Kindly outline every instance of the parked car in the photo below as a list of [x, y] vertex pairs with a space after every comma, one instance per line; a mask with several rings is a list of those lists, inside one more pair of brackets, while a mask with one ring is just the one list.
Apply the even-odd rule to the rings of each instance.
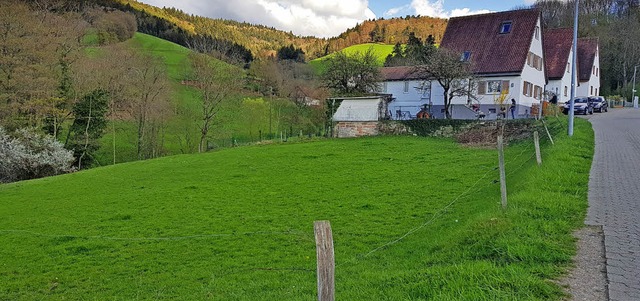
[[[582, 114], [586, 115], [589, 114], [593, 114], [593, 104], [589, 97], [578, 97], [574, 99], [574, 114]], [[565, 115], [569, 113], [570, 104], [568, 101], [563, 107], [563, 112]]]
[[593, 97], [589, 97], [593, 105], [593, 110], [600, 113], [609, 111], [608, 110], [608, 103], [603, 96], [595, 96]]

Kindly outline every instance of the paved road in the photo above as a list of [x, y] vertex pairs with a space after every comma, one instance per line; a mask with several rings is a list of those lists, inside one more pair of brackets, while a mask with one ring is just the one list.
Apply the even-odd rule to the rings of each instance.
[[597, 113], [589, 118], [595, 131], [596, 139], [595, 154], [590, 177], [589, 201], [590, 205], [587, 218], [587, 224], [594, 225], [602, 225], [604, 230], [607, 273], [609, 284], [609, 297], [611, 301], [627, 301], [640, 300], [640, 110], [628, 109], [617, 109], [601, 114]]

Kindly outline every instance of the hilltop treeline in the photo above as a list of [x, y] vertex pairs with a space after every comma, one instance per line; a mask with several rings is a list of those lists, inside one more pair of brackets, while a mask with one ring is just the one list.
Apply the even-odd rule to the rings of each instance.
[[398, 43], [403, 44], [407, 44], [411, 36], [424, 40], [430, 36], [435, 39], [435, 43], [439, 44], [444, 34], [447, 24], [447, 20], [443, 19], [421, 16], [407, 16], [403, 18], [381, 19], [366, 21], [348, 30], [339, 36], [328, 41], [328, 52], [335, 52], [353, 45], [372, 42], [375, 43], [394, 44]]
[[113, 7], [134, 13], [138, 19], [140, 31], [190, 47], [200, 51], [207, 50], [214, 48], [222, 54], [231, 56], [232, 60], [242, 57], [245, 61], [249, 59], [249, 53], [254, 57], [265, 57], [276, 56], [279, 50], [290, 45], [294, 45], [303, 50], [307, 59], [315, 59], [357, 44], [372, 42], [391, 44], [407, 42], [412, 31], [420, 39], [425, 39], [430, 35], [435, 37], [437, 43], [442, 39], [447, 21], [443, 19], [417, 16], [407, 16], [403, 18], [368, 20], [348, 30], [337, 37], [328, 39], [313, 37], [303, 37], [271, 27], [236, 21], [210, 18], [188, 14], [179, 9], [171, 8], [158, 8], [132, 0], [83, 0], [87, 1], [99, 1], [101, 5]]

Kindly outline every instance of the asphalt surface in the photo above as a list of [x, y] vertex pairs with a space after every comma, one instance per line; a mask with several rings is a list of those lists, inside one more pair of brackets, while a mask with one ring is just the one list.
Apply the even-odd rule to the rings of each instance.
[[604, 240], [609, 301], [629, 301], [640, 300], [640, 109], [625, 108], [627, 109], [613, 109], [606, 113], [596, 113], [588, 118], [592, 124], [595, 132], [595, 153], [590, 175], [589, 192], [589, 207], [586, 225], [601, 225], [604, 235]]

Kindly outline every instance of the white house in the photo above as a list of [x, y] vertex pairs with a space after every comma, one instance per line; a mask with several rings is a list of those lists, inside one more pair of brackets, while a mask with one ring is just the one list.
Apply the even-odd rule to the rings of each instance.
[[562, 28], [558, 29], [544, 30], [544, 41], [546, 68], [548, 80], [546, 88], [550, 100], [554, 95], [559, 103], [564, 103], [570, 100], [572, 64], [573, 52], [573, 28]]
[[[475, 75], [477, 88], [474, 94], [476, 100], [463, 97], [453, 98], [451, 111], [453, 118], [462, 119], [476, 118], [479, 114], [472, 109], [479, 109], [487, 119], [496, 119], [500, 111], [499, 99], [505, 98], [507, 108], [513, 98], [517, 104], [515, 112], [516, 118], [530, 116], [532, 105], [539, 103], [542, 98], [546, 80], [541, 25], [541, 16], [539, 10], [515, 10], [511, 11], [451, 18], [449, 22], [440, 46], [460, 53], [461, 60], [469, 62]], [[396, 99], [389, 104], [393, 119], [404, 118], [406, 112], [413, 114], [423, 105], [429, 104], [432, 115], [437, 118], [444, 118], [444, 89], [435, 81], [425, 84], [409, 72], [408, 67], [394, 67], [398, 69], [385, 68], [382, 73], [385, 77], [382, 90], [392, 95]]]
[[599, 46], [598, 39], [594, 38], [582, 38], [578, 40], [578, 63], [579, 85], [577, 88], [576, 96], [598, 96], [600, 92], [600, 75], [599, 52]]
[[[476, 98], [481, 110], [487, 113], [487, 118], [494, 118], [500, 107], [496, 104], [502, 93], [506, 95], [505, 102], [509, 105], [511, 99], [515, 100], [517, 107], [515, 112], [516, 118], [530, 116], [532, 104], [538, 104], [543, 96], [544, 87], [546, 83], [545, 66], [541, 26], [541, 15], [539, 10], [516, 10], [510, 11], [461, 17], [450, 19], [442, 41], [441, 46], [461, 53], [461, 58], [470, 60], [477, 78], [477, 89]], [[458, 107], [467, 105], [471, 100], [461, 97], [453, 99], [452, 104]], [[433, 98], [443, 97], [437, 94]], [[455, 110], [453, 117], [457, 118]]]
[[[396, 120], [411, 119], [415, 118], [420, 110], [426, 106], [433, 105], [431, 98], [431, 82], [423, 79], [414, 72], [413, 67], [404, 66], [400, 67], [386, 67], [381, 70], [383, 81], [380, 87], [382, 93], [393, 95], [393, 100], [388, 107], [388, 114], [391, 118]], [[442, 100], [440, 100], [440, 105], [442, 105]]]

